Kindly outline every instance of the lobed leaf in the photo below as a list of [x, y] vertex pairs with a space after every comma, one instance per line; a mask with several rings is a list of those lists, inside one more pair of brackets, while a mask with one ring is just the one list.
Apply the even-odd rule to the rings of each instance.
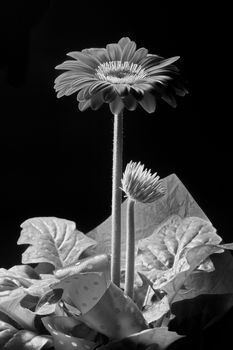
[[[188, 217], [183, 219], [177, 215], [173, 215], [164, 222], [154, 231], [152, 235], [138, 242], [138, 251], [136, 259], [136, 271], [139, 271], [147, 276], [153, 283], [154, 288], [158, 289], [162, 288], [181, 273], [190, 269], [190, 264], [194, 265], [191, 256], [192, 248], [208, 245], [214, 246], [219, 244], [221, 237], [217, 235], [216, 231], [210, 222], [197, 217]], [[198, 262], [192, 270], [196, 269], [202, 263], [201, 267], [207, 270], [205, 263], [208, 267], [208, 260], [206, 260], [212, 252], [210, 249], [210, 254], [206, 256], [206, 251], [204, 248], [195, 250], [198, 255]], [[216, 252], [221, 250], [215, 248], [214, 251]], [[189, 254], [189, 259], [186, 258]]]
[[22, 256], [22, 261], [24, 264], [41, 263], [48, 263], [54, 265], [55, 268], [61, 268], [76, 263], [84, 251], [90, 247], [96, 245], [95, 241], [77, 230], [76, 231], [75, 223], [71, 221], [54, 217], [40, 217], [26, 220], [21, 226], [22, 228], [21, 234], [17, 244], [28, 244], [30, 245], [25, 251]]

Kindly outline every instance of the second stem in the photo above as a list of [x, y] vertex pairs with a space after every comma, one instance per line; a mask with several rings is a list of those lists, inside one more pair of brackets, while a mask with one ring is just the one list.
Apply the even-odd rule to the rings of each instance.
[[129, 296], [129, 297], [133, 299], [134, 295], [134, 279], [135, 257], [135, 232], [134, 211], [134, 206], [135, 202], [129, 198], [128, 197], [127, 208], [127, 223], [126, 244], [126, 265], [125, 286], [125, 294]]

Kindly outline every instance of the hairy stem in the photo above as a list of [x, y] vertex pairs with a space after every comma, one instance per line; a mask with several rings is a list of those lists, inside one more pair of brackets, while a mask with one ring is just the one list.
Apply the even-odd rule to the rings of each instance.
[[113, 282], [118, 286], [120, 285], [120, 272], [121, 250], [121, 212], [122, 192], [120, 188], [121, 184], [122, 172], [122, 164], [123, 142], [123, 114], [119, 113], [114, 115], [114, 124], [113, 147], [113, 162], [112, 185], [112, 233], [111, 266], [111, 278]]
[[128, 197], [127, 208], [127, 222], [126, 243], [126, 266], [125, 287], [125, 294], [132, 298], [133, 300], [134, 288], [134, 281], [135, 259], [135, 233], [134, 212], [134, 204], [135, 202], [129, 198]]

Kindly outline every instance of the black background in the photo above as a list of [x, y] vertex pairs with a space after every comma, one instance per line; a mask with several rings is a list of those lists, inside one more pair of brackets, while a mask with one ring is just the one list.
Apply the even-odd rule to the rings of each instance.
[[20, 255], [24, 248], [16, 246], [16, 241], [20, 232], [20, 224], [28, 218], [36, 216], [55, 216], [74, 220], [81, 231], [86, 232], [98, 225], [110, 215], [111, 207], [112, 130], [113, 122], [111, 114], [106, 105], [97, 111], [79, 112], [75, 95], [57, 100], [53, 87], [54, 78], [59, 74], [53, 67], [65, 60], [68, 52], [90, 47], [104, 47], [107, 43], [116, 42], [123, 36], [128, 36], [140, 46], [144, 46], [151, 52], [165, 57], [182, 56], [177, 64], [188, 83], [189, 95], [178, 99], [178, 106], [175, 110], [160, 100], [155, 114], [149, 115], [140, 108], [133, 112], [126, 112], [124, 119], [124, 166], [131, 160], [140, 161], [163, 177], [175, 172], [194, 197], [226, 241], [232, 241], [232, 156], [231, 147], [232, 143], [230, 99], [227, 95], [230, 65], [230, 32], [226, 9], [212, 3], [204, 8], [201, 2], [191, 1], [122, 2], [54, 1], [29, 0], [1, 2], [0, 61], [1, 114], [0, 135], [0, 220], [0, 266], [7, 268], [20, 262]]

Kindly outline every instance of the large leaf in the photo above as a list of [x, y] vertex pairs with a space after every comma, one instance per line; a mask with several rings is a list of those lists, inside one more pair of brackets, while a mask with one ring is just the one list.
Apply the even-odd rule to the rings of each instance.
[[[138, 242], [138, 253], [136, 259], [136, 271], [139, 271], [147, 276], [153, 283], [154, 288], [160, 289], [184, 271], [189, 270], [190, 266], [187, 262], [186, 258], [189, 252], [195, 247], [206, 245], [217, 245], [222, 241], [221, 237], [217, 235], [216, 231], [209, 221], [196, 217], [188, 217], [183, 219], [177, 215], [172, 215], [154, 231], [152, 235]], [[202, 249], [204, 255], [200, 257], [200, 250], [198, 250], [198, 264], [193, 268], [195, 268], [205, 261], [208, 255], [206, 257], [206, 251]]]
[[76, 263], [84, 251], [90, 247], [95, 245], [96, 243], [93, 239], [89, 238], [85, 235], [77, 230], [74, 222], [68, 220], [51, 217], [43, 217], [39, 218], [33, 218], [27, 220], [21, 225], [22, 229], [20, 237], [17, 243], [20, 244], [31, 244], [22, 255], [22, 261], [24, 264], [39, 263], [51, 263], [55, 268], [59, 268]]
[[58, 283], [54, 284], [53, 289], [63, 289], [62, 301], [65, 302], [65, 306], [70, 312], [70, 314], [80, 315], [79, 319], [85, 323], [94, 330], [105, 335], [110, 338], [117, 339], [123, 338], [131, 334], [142, 330], [148, 327], [143, 316], [134, 302], [124, 294], [122, 290], [106, 278], [105, 274], [101, 272], [89, 272], [70, 275], [64, 278]]
[[42, 336], [28, 330], [19, 330], [7, 323], [0, 320], [0, 349], [15, 350], [39, 350], [43, 348], [49, 348], [53, 345], [52, 336]]

